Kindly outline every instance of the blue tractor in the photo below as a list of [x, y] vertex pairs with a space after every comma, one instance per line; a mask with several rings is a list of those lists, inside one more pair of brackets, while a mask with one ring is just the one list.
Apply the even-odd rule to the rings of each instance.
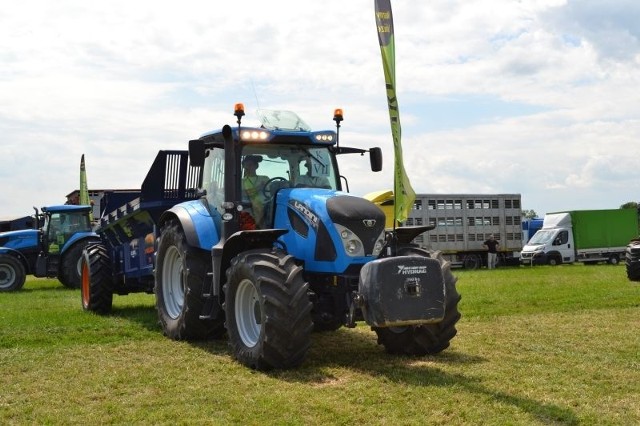
[[88, 243], [99, 241], [98, 236], [91, 230], [90, 213], [92, 206], [62, 205], [58, 206], [43, 207], [41, 213], [36, 209], [34, 222], [35, 228], [0, 233], [0, 290], [5, 292], [18, 290], [23, 287], [27, 274], [42, 277], [58, 278], [63, 285], [70, 288], [80, 288], [80, 267], [83, 250]]
[[423, 251], [411, 242], [429, 226], [385, 229], [385, 214], [371, 202], [343, 191], [344, 178], [338, 172], [337, 156], [369, 153], [372, 172], [382, 170], [381, 150], [341, 147], [338, 140], [342, 112], [335, 110], [336, 131], [313, 131], [294, 113], [279, 111], [261, 111], [262, 127], [242, 127], [243, 106], [238, 104], [235, 111], [238, 127], [225, 126], [189, 142], [189, 167], [183, 152], [171, 168], [161, 152], [144, 182], [141, 201], [124, 206], [98, 229], [102, 242], [86, 248], [82, 270], [82, 306], [87, 310], [102, 313], [111, 311], [112, 295], [144, 290], [155, 294], [158, 319], [165, 335], [176, 340], [214, 338], [227, 334], [234, 357], [244, 365], [261, 370], [297, 367], [303, 360], [311, 343], [312, 331], [335, 330], [365, 320], [388, 353], [416, 355], [436, 354], [448, 347], [457, 330], [459, 295], [449, 265], [439, 255]]

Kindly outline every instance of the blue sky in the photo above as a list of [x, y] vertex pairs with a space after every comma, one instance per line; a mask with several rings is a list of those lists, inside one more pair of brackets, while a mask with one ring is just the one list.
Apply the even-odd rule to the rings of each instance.
[[[117, 1], [101, 2], [24, 0], [0, 11], [0, 143], [4, 167], [0, 168], [0, 218], [31, 213], [32, 207], [65, 202], [65, 195], [78, 187], [79, 157], [85, 153], [90, 188], [139, 188], [158, 149], [186, 149], [188, 140], [233, 121], [232, 104], [243, 101], [247, 110], [246, 125], [257, 123], [254, 112], [257, 107], [294, 110], [315, 129], [333, 128], [332, 111], [339, 106], [346, 112], [340, 136], [343, 144], [361, 147], [380, 146], [385, 156], [385, 170], [374, 177], [360, 158], [345, 158], [341, 167], [355, 195], [392, 187], [392, 146], [372, 0], [304, 2]], [[420, 2], [392, 0], [396, 38], [396, 79], [402, 126], [405, 166], [417, 193], [522, 193], [523, 207], [540, 213], [573, 209], [616, 208], [627, 201], [638, 201], [640, 144], [640, 3], [628, 0], [600, 1], [444, 1]]]

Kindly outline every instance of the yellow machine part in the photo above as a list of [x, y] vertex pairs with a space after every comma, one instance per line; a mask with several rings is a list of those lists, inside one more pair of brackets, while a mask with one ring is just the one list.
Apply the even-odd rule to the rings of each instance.
[[381, 190], [366, 194], [362, 197], [377, 205], [384, 213], [386, 218], [385, 225], [386, 228], [393, 228], [394, 208], [394, 199], [392, 190]]

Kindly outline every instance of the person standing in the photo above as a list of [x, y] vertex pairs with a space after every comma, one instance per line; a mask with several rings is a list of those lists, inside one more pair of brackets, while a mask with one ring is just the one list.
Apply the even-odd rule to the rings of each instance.
[[497, 261], [497, 251], [499, 244], [494, 238], [494, 234], [491, 234], [486, 241], [483, 242], [483, 247], [487, 248], [488, 252], [487, 259], [487, 269], [494, 269], [496, 265]]

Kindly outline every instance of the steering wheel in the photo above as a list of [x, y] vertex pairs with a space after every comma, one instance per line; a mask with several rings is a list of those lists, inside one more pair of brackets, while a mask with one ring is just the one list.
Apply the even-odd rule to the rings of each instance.
[[277, 176], [279, 177], [274, 177], [268, 180], [264, 185], [262, 190], [263, 194], [267, 199], [271, 199], [273, 195], [271, 190], [270, 187], [273, 182], [279, 181], [284, 182], [288, 182], [287, 179]]

